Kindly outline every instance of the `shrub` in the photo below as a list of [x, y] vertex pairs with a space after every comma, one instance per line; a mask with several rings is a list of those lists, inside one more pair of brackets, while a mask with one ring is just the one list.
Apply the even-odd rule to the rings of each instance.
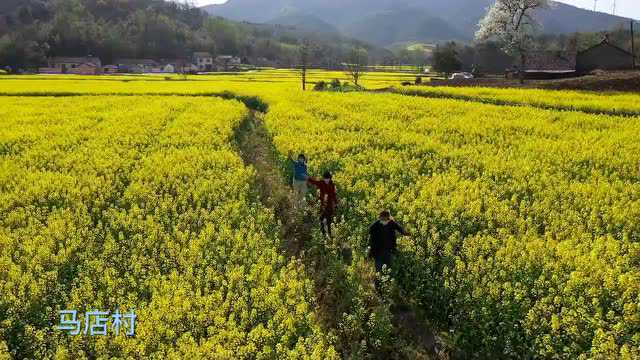
[[326, 90], [327, 86], [327, 84], [326, 82], [321, 80], [322, 81], [318, 81], [314, 86], [314, 90], [318, 91], [322, 91]]

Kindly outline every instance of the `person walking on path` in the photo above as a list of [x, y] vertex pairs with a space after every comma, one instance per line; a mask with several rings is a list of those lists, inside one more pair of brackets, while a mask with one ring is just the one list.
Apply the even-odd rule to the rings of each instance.
[[323, 174], [323, 179], [319, 180], [312, 177], [308, 177], [308, 183], [315, 187], [319, 190], [319, 196], [321, 208], [320, 209], [320, 222], [321, 230], [324, 236], [330, 239], [332, 238], [332, 224], [335, 214], [338, 202], [336, 187], [332, 180], [332, 174], [328, 171]]
[[298, 159], [294, 162], [291, 158], [291, 155], [289, 155], [289, 162], [292, 163], [292, 170], [293, 175], [292, 184], [296, 197], [298, 203], [303, 205], [305, 197], [308, 191], [307, 183], [308, 177], [308, 173], [307, 160], [305, 155], [301, 153], [298, 155]]
[[380, 274], [385, 266], [390, 268], [393, 256], [397, 253], [397, 232], [405, 236], [409, 236], [408, 232], [399, 224], [393, 218], [389, 210], [384, 210], [379, 214], [379, 218], [369, 227], [369, 257], [372, 257], [375, 261], [376, 272]]

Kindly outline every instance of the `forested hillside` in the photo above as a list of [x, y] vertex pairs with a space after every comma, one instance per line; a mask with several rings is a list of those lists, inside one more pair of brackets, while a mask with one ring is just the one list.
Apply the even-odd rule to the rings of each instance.
[[44, 63], [47, 56], [79, 56], [94, 55], [109, 63], [116, 58], [190, 58], [193, 51], [207, 51], [217, 54], [236, 55], [248, 60], [263, 58], [276, 64], [290, 66], [295, 63], [298, 53], [297, 48], [302, 38], [313, 38], [318, 50], [313, 54], [315, 62], [326, 64], [338, 63], [354, 46], [370, 47], [360, 42], [350, 40], [335, 34], [314, 34], [283, 26], [240, 23], [214, 17], [193, 6], [161, 0], [24, 0], [3, 0], [0, 5], [0, 65], [13, 67], [36, 66]]

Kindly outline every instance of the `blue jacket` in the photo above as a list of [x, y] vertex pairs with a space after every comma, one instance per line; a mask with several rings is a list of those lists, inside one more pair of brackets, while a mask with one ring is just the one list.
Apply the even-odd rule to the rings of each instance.
[[304, 162], [300, 161], [295, 161], [294, 164], [294, 179], [298, 181], [306, 181], [308, 177], [308, 173], [307, 166]]

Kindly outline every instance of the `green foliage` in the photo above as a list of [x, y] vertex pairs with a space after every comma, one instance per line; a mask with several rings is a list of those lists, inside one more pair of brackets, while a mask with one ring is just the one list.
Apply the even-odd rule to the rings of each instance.
[[317, 91], [322, 91], [326, 90], [327, 86], [327, 84], [325, 81], [321, 80], [317, 82], [316, 83], [314, 86], [314, 90]]
[[448, 74], [461, 70], [462, 64], [459, 58], [458, 53], [455, 42], [450, 42], [443, 45], [438, 45], [433, 53], [433, 69], [438, 72]]

